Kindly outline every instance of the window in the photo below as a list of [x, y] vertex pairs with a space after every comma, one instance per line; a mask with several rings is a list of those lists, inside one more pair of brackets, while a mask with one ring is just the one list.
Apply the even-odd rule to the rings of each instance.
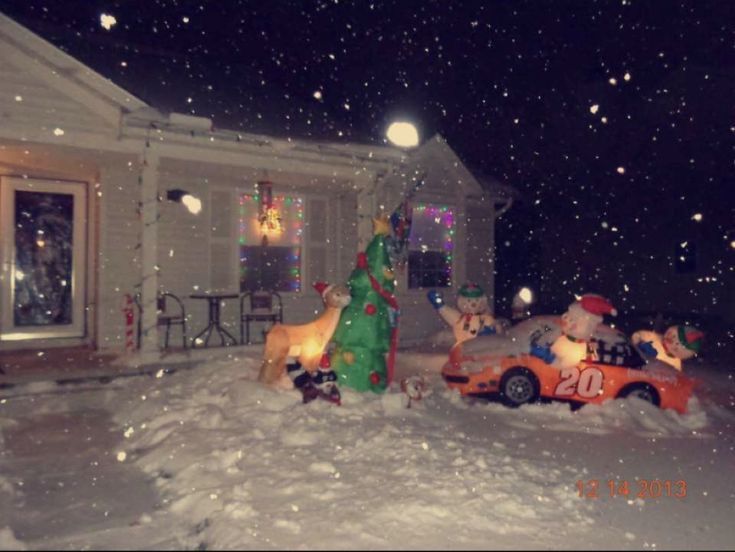
[[587, 343], [587, 356], [586, 361], [592, 364], [601, 364], [623, 366], [628, 368], [639, 369], [647, 363], [630, 344], [621, 342], [611, 343], [601, 340], [592, 340]]
[[451, 287], [452, 273], [454, 223], [453, 210], [449, 207], [426, 204], [415, 205], [412, 211], [412, 223], [409, 241], [408, 276], [408, 288]]
[[248, 291], [262, 289], [285, 292], [297, 292], [301, 290], [301, 280], [302, 248], [304, 217], [304, 203], [302, 198], [293, 196], [274, 195], [271, 209], [264, 213], [259, 194], [243, 194], [240, 196], [239, 241], [240, 291]]

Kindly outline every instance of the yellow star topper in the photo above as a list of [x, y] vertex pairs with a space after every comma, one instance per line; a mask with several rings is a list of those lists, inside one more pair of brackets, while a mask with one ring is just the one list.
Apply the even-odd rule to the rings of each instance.
[[390, 224], [388, 216], [383, 214], [373, 219], [374, 231], [374, 235], [382, 235], [387, 236], [391, 234]]

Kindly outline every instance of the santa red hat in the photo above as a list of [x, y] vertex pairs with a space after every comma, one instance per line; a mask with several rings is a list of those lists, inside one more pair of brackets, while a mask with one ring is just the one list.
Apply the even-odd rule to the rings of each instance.
[[580, 298], [579, 303], [584, 310], [592, 314], [600, 316], [607, 314], [614, 316], [617, 316], [617, 311], [609, 301], [600, 295], [592, 294], [585, 294]]
[[314, 289], [321, 295], [321, 297], [324, 299], [329, 290], [334, 287], [334, 284], [329, 284], [325, 282], [317, 282], [313, 284]]

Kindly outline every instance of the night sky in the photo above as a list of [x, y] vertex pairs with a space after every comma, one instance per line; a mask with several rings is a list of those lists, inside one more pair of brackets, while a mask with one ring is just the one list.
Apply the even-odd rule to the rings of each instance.
[[[642, 0], [592, 1], [401, 1], [245, 2], [237, 0], [199, 1], [1, 0], [2, 11], [156, 108], [211, 117], [216, 127], [294, 137], [381, 143], [387, 123], [398, 116], [415, 121], [423, 139], [440, 132], [472, 171], [518, 188], [522, 199], [498, 222], [496, 287], [499, 313], [503, 314], [514, 291], [525, 283], [539, 292], [540, 310], [565, 308], [577, 292], [599, 292], [623, 308], [676, 308], [686, 294], [690, 310], [720, 310], [729, 300], [732, 310], [735, 251], [734, 149], [735, 141], [735, 2]], [[677, 242], [697, 245], [697, 266], [683, 289], [678, 281], [673, 260]], [[102, 13], [115, 16], [117, 23], [108, 30], [99, 23]], [[651, 304], [651, 286], [671, 286]]]

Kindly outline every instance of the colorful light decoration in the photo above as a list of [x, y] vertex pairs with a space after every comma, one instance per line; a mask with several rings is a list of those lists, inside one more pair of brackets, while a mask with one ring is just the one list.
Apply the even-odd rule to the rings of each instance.
[[[291, 248], [288, 257], [290, 265], [287, 272], [289, 291], [297, 292], [301, 290], [301, 253], [304, 219], [304, 203], [303, 198], [270, 194], [270, 198], [263, 201], [263, 193], [265, 189], [260, 182], [255, 194], [241, 194], [239, 200], [240, 205], [239, 232], [241, 280], [246, 280], [249, 261], [246, 251], [242, 246], [281, 247]], [[276, 220], [271, 219], [276, 215], [268, 215], [268, 209], [277, 214]], [[266, 211], [262, 210], [263, 205], [267, 205]]]
[[447, 282], [451, 287], [453, 250], [454, 249], [453, 238], [455, 231], [453, 210], [448, 206], [442, 206], [418, 204], [413, 207], [413, 216], [422, 216], [433, 220], [435, 224], [440, 224], [443, 228], [442, 247], [447, 264], [446, 272]]
[[259, 196], [260, 200], [258, 220], [262, 234], [263, 245], [267, 247], [269, 236], [278, 236], [283, 232], [282, 221], [280, 212], [273, 204], [272, 183], [268, 181], [260, 181], [257, 186], [260, 192]]

